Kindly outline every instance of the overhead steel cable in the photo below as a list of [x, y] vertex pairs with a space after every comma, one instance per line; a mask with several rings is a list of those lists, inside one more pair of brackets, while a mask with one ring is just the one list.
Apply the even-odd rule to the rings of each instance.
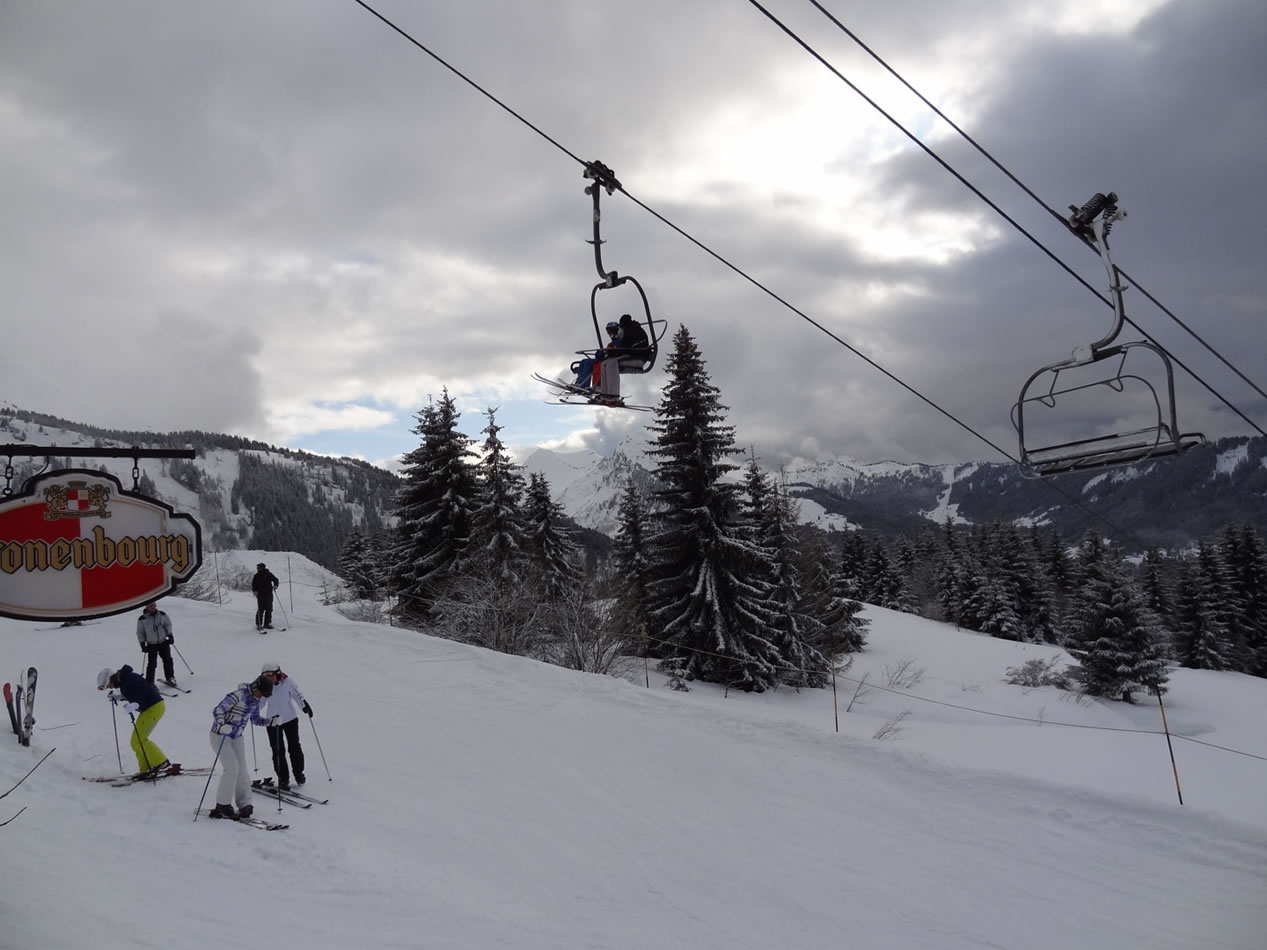
[[[986, 149], [913, 86], [885, 60], [817, 0], [807, 0], [881, 66], [1035, 202], [1064, 225], [1068, 225], [1068, 219], [1050, 206], [1000, 162]], [[1148, 291], [1142, 284], [1119, 266], [1118, 271], [1142, 294], [1188, 333], [1263, 398], [1267, 400], [1267, 393], [1243, 373], [1202, 337]], [[1101, 250], [1094, 244], [1083, 239], [1083, 243], [1102, 256]]]
[[[1080, 284], [1108, 306], [1113, 307], [1112, 301], [1075, 271], [1057, 255], [987, 196], [848, 78], [789, 27], [757, 0], [747, 0], [806, 52], [827, 69], [935, 161]], [[1261, 435], [1267, 436], [1267, 431], [1260, 427], [1187, 365], [1129, 317], [1124, 315], [1123, 321], [1134, 328], [1227, 407]]]
[[[619, 191], [635, 204], [751, 284], [760, 290], [942, 415], [1013, 463], [1020, 465], [1019, 459], [872, 359], [719, 253], [628, 192], [618, 181], [612, 179], [612, 189]], [[380, 13], [363, 0], [353, 1], [534, 132], [585, 168], [590, 168], [593, 163], [585, 161], [435, 53], [401, 27]], [[1114, 531], [1131, 534], [1089, 507], [1079, 498], [1066, 491], [1050, 480], [1045, 480], [1045, 484], [1068, 501]]]
[[582, 166], [588, 164], [578, 156], [497, 97], [460, 71], [405, 30], [362, 0], [352, 0], [358, 5], [463, 81], [483, 95]]

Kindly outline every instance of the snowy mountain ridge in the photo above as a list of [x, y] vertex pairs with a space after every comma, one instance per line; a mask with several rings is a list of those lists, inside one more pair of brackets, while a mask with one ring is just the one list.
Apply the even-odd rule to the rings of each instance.
[[[985, 524], [995, 520], [1029, 526], [1048, 526], [1076, 539], [1103, 517], [1117, 529], [1108, 533], [1134, 551], [1151, 544], [1176, 550], [1215, 533], [1228, 521], [1251, 524], [1267, 532], [1267, 438], [1225, 439], [1180, 458], [1046, 480], [1028, 478], [1012, 463], [977, 462], [938, 464], [893, 462], [862, 463], [845, 457], [819, 460], [793, 459], [778, 467], [759, 462], [771, 477], [782, 479], [799, 503], [801, 523], [838, 531], [863, 529], [882, 534], [914, 534], [944, 524]], [[643, 442], [630, 436], [608, 457], [576, 452], [564, 459], [547, 449], [538, 449], [523, 462], [526, 471], [568, 471], [565, 485], [550, 481], [566, 512], [584, 526], [609, 534], [616, 529], [619, 498], [626, 478], [633, 472], [641, 484], [651, 485], [654, 466]], [[743, 456], [735, 456], [735, 480], [742, 475]]]

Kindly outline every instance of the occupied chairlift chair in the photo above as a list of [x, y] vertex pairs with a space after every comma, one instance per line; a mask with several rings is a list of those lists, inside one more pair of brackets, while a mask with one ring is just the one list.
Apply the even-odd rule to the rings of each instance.
[[[603, 325], [608, 321], [600, 321], [597, 306], [599, 292], [630, 284], [637, 290], [642, 306], [642, 314], [636, 319], [645, 326], [650, 349], [649, 357], [641, 359], [626, 357], [620, 358], [619, 366], [621, 375], [648, 373], [654, 368], [658, 354], [658, 344], [667, 329], [667, 320], [653, 319], [645, 291], [637, 279], [629, 275], [619, 276], [616, 271], [606, 271], [602, 262], [600, 226], [601, 219], [600, 196], [604, 189], [610, 195], [621, 186], [611, 170], [600, 161], [587, 163], [583, 176], [593, 182], [585, 187], [585, 193], [592, 196], [593, 216], [593, 239], [587, 242], [593, 244], [596, 268], [601, 279], [592, 289], [590, 297], [591, 313], [599, 351], [604, 349]], [[572, 363], [572, 372], [576, 372], [579, 365], [579, 361]], [[589, 351], [576, 351], [583, 356], [590, 356]]]
[[[1207, 442], [1200, 433], [1180, 433], [1176, 415], [1173, 370], [1168, 354], [1156, 343], [1141, 341], [1112, 345], [1125, 321], [1121, 275], [1111, 259], [1108, 238], [1113, 223], [1127, 215], [1116, 207], [1117, 195], [1098, 193], [1080, 209], [1071, 207], [1070, 228], [1081, 238], [1099, 249], [1108, 274], [1114, 321], [1110, 331], [1099, 341], [1074, 349], [1071, 358], [1039, 369], [1026, 381], [1012, 410], [1012, 421], [1018, 433], [1022, 468], [1030, 475], [1045, 476], [1097, 470], [1182, 454]], [[1037, 444], [1025, 428], [1026, 410], [1033, 404], [1054, 410], [1060, 397], [1101, 386], [1122, 394], [1128, 382], [1142, 384], [1156, 410], [1155, 420], [1140, 428], [1051, 444]], [[1108, 377], [1075, 384], [1062, 382], [1061, 373], [1103, 362], [1112, 366]], [[1139, 373], [1126, 371], [1127, 358], [1138, 353], [1152, 353], [1160, 363], [1164, 384], [1154, 368], [1151, 372], [1158, 385]]]

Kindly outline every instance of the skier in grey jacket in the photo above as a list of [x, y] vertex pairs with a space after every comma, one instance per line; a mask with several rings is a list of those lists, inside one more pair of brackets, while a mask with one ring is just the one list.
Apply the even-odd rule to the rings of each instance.
[[166, 613], [158, 608], [155, 602], [147, 603], [137, 621], [136, 634], [139, 643], [146, 657], [145, 679], [152, 685], [155, 681], [157, 660], [160, 656], [163, 662], [164, 682], [172, 686], [176, 686], [171, 648], [174, 638], [170, 619]]

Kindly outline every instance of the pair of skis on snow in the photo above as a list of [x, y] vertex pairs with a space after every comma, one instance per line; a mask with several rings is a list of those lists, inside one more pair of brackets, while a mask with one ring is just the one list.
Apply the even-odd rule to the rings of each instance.
[[33, 713], [37, 680], [37, 668], [29, 667], [20, 675], [16, 693], [11, 684], [6, 682], [3, 687], [3, 693], [12, 728], [20, 743], [25, 746], [29, 746], [35, 718]]
[[[185, 768], [179, 764], [174, 763], [164, 770], [153, 770], [118, 776], [85, 776], [84, 780], [103, 783], [108, 782], [114, 787], [124, 787], [135, 784], [154, 782], [164, 778], [180, 775], [192, 775], [196, 776], [209, 775], [213, 771], [212, 767]], [[252, 816], [244, 818], [235, 818], [236, 823], [263, 830], [274, 831], [288, 828], [288, 824], [279, 824]], [[204, 809], [201, 814], [211, 817], [210, 809]]]
[[285, 802], [299, 808], [309, 808], [314, 804], [327, 805], [330, 799], [322, 799], [291, 788], [281, 789], [269, 778], [260, 780], [254, 780], [251, 784], [253, 791], [275, 801], [280, 797], [281, 801]]

